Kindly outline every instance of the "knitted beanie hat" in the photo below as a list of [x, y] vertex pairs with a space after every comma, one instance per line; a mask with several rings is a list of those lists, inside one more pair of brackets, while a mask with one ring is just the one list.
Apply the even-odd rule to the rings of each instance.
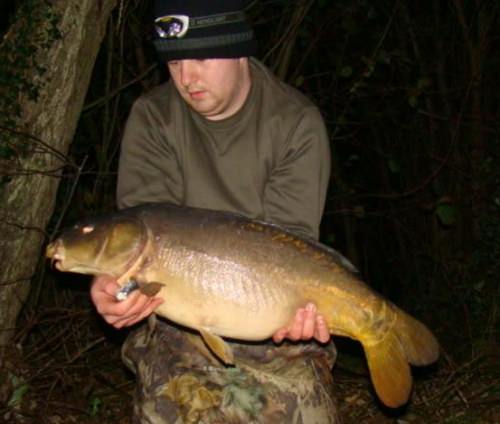
[[247, 57], [256, 54], [256, 43], [253, 31], [243, 12], [243, 0], [155, 0], [155, 32], [154, 45], [162, 61], [188, 59], [231, 58]]

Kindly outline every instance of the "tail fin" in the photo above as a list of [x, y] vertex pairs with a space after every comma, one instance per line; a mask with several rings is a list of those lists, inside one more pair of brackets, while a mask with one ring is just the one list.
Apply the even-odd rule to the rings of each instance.
[[410, 369], [408, 362], [414, 365], [426, 365], [436, 361], [439, 355], [439, 346], [437, 341], [430, 331], [421, 323], [401, 310], [396, 309], [396, 319], [393, 327], [379, 343], [364, 345], [372, 381], [376, 392], [382, 402], [388, 406], [393, 408], [401, 406], [407, 402], [411, 392], [412, 380]]
[[412, 379], [409, 364], [400, 342], [395, 334], [392, 330], [381, 342], [371, 345], [364, 345], [364, 348], [373, 385], [378, 396], [383, 403], [388, 406], [394, 408], [401, 406], [407, 402], [412, 388]]
[[407, 357], [408, 361], [413, 365], [421, 366], [430, 364], [436, 361], [439, 356], [439, 345], [433, 334], [428, 330], [426, 326], [401, 310], [397, 310], [397, 316], [394, 329], [402, 345]]

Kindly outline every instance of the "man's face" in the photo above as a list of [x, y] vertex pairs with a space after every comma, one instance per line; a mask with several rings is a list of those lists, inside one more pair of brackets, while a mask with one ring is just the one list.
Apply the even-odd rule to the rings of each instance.
[[186, 102], [196, 111], [207, 119], [212, 120], [222, 120], [235, 114], [242, 106], [248, 94], [251, 85], [247, 58], [239, 58], [235, 59], [207, 59], [201, 60], [187, 59], [167, 62], [171, 77], [178, 91]]

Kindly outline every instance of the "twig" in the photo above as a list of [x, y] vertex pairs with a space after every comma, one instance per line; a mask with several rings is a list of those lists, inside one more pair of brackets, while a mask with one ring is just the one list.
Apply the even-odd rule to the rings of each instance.
[[[85, 156], [81, 164], [77, 168], [77, 172], [70, 190], [69, 196], [68, 196], [59, 216], [54, 228], [50, 234], [45, 234], [46, 238], [50, 241], [53, 239], [54, 235], [58, 232], [64, 217], [70, 204], [76, 190], [77, 184], [80, 178], [83, 169], [89, 156]], [[33, 287], [32, 292], [34, 289], [34, 294], [32, 298], [32, 308], [36, 308], [38, 304], [40, 297], [42, 286], [42, 282], [44, 278], [45, 274], [45, 268], [42, 267], [42, 271], [39, 275], [39, 277]]]
[[77, 168], [77, 172], [73, 183], [71, 187], [70, 192], [62, 209], [58, 220], [51, 235], [51, 238], [58, 232], [64, 217], [70, 204], [76, 190], [77, 185], [82, 173], [82, 169], [84, 168], [88, 158], [88, 156], [85, 156], [81, 164]]
[[35, 136], [31, 134], [19, 131], [15, 129], [7, 127], [0, 125], [0, 130], [8, 132], [16, 136], [21, 137], [21, 139], [28, 139], [35, 142], [45, 148], [46, 150], [39, 153], [46, 153], [48, 152], [53, 154], [60, 159], [63, 163], [67, 165], [74, 166], [74, 165], [70, 158], [59, 151], [46, 142]]
[[117, 95], [122, 91], [134, 84], [145, 78], [149, 73], [159, 66], [155, 63], [149, 67], [144, 71], [136, 77], [101, 98], [94, 101], [83, 107], [82, 112], [83, 113], [95, 107], [99, 107], [103, 104], [107, 102], [113, 97]]
[[75, 354], [67, 361], [69, 365], [79, 358], [86, 352], [93, 348], [95, 346], [101, 343], [107, 339], [103, 336], [87, 344], [84, 348], [80, 350]]

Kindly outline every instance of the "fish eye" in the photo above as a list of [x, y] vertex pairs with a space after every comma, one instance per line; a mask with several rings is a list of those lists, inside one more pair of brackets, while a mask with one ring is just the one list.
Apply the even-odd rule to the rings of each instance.
[[90, 233], [94, 230], [94, 226], [92, 225], [87, 225], [83, 227], [82, 226], [81, 232], [84, 234], [86, 234]]

